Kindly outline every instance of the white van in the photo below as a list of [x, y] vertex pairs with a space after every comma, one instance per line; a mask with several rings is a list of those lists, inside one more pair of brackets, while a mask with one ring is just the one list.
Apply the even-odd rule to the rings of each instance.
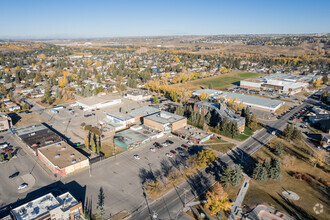
[[3, 143], [1, 144], [0, 145], [0, 149], [1, 149], [5, 148], [9, 146], [7, 143]]

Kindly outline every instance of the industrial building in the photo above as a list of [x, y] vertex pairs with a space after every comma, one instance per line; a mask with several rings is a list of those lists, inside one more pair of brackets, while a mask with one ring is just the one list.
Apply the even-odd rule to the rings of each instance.
[[143, 118], [150, 115], [160, 112], [160, 110], [156, 108], [149, 106], [146, 106], [133, 110], [127, 114], [122, 113], [120, 112], [108, 113], [105, 118], [101, 119], [100, 122], [101, 127], [103, 132], [115, 132], [127, 128], [133, 124], [143, 124]]
[[122, 102], [121, 96], [117, 95], [97, 95], [99, 96], [94, 96], [86, 98], [81, 99], [77, 101], [76, 100], [76, 105], [80, 106], [81, 107], [86, 111], [95, 110], [95, 109], [99, 109], [111, 106], [118, 104]]
[[276, 74], [272, 74], [261, 76], [257, 78], [252, 79], [248, 79], [240, 81], [240, 86], [246, 88], [261, 90], [273, 91], [278, 93], [293, 94], [306, 90], [310, 83], [321, 78], [321, 76], [313, 75], [302, 75], [286, 74], [282, 74], [278, 73]]
[[165, 133], [169, 133], [176, 130], [181, 128], [187, 125], [187, 118], [178, 115], [163, 111], [159, 112], [161, 113], [158, 113], [148, 116], [144, 118], [144, 125]]
[[154, 129], [147, 127], [143, 125], [137, 125], [130, 127], [131, 128], [116, 133], [115, 137], [114, 138], [114, 144], [126, 150], [130, 150], [136, 147], [149, 142], [150, 141], [158, 138], [164, 135], [162, 134], [164, 133], [160, 133]]
[[196, 144], [201, 144], [210, 139], [213, 135], [212, 133], [209, 133], [202, 130], [198, 128], [194, 127], [190, 125], [188, 125], [184, 127], [176, 130], [173, 133], [178, 136], [182, 138], [186, 139]]
[[60, 142], [58, 143], [38, 148], [37, 153], [38, 156], [47, 166], [50, 169], [54, 172], [62, 176], [75, 172], [85, 168], [89, 167], [89, 159], [71, 146], [65, 142]]
[[0, 131], [5, 131], [11, 128], [12, 126], [12, 119], [6, 114], [2, 112], [0, 114]]
[[52, 220], [59, 219], [66, 219], [71, 220], [80, 219], [84, 219], [83, 214], [83, 210], [82, 203], [78, 201], [68, 192], [56, 197], [51, 193], [45, 195], [24, 204], [11, 210], [11, 215], [14, 220], [31, 220], [52, 219]]
[[131, 90], [129, 91], [125, 94], [125, 98], [127, 98], [131, 100], [137, 101], [141, 101], [148, 100], [152, 98], [152, 95], [142, 90]]
[[241, 134], [244, 131], [245, 127], [245, 118], [235, 114], [232, 110], [228, 108], [228, 107], [225, 103], [221, 103], [217, 104], [204, 101], [201, 101], [194, 104], [194, 110], [197, 111], [205, 116], [208, 112], [209, 112], [215, 116], [219, 120], [213, 120], [220, 124], [221, 122], [225, 117], [230, 121], [233, 123], [237, 124], [238, 129]]
[[194, 92], [193, 91], [193, 95], [199, 96], [204, 92], [208, 93], [210, 99], [219, 99], [222, 97], [226, 100], [230, 100], [228, 99], [234, 100], [234, 98], [238, 102], [242, 102], [244, 106], [248, 106], [252, 108], [261, 110], [266, 111], [274, 112], [284, 104], [284, 102], [282, 101], [265, 98], [260, 97], [241, 94], [237, 93], [220, 91], [216, 90], [205, 89], [201, 89]]
[[35, 154], [38, 148], [57, 143], [58, 143], [65, 140], [59, 135], [45, 125], [46, 124], [40, 123], [42, 124], [33, 124], [23, 127], [14, 129], [13, 132], [31, 149], [32, 149]]

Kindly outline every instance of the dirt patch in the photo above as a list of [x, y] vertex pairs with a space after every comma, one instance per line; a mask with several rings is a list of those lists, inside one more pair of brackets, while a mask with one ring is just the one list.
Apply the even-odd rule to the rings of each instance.
[[15, 124], [14, 124], [17, 128], [26, 126], [30, 124], [36, 123], [40, 123], [45, 122], [45, 119], [41, 116], [38, 114], [34, 113], [31, 113], [27, 114], [22, 114], [17, 117], [19, 117]]

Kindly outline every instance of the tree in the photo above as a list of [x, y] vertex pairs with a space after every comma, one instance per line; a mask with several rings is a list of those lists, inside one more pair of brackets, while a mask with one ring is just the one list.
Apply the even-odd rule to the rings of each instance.
[[204, 91], [199, 97], [200, 100], [204, 100], [208, 98], [209, 96], [209, 94], [208, 93]]
[[267, 180], [268, 175], [267, 170], [263, 163], [261, 163], [259, 162], [256, 166], [253, 171], [252, 178], [253, 178], [259, 181], [264, 182]]
[[217, 153], [215, 151], [207, 149], [208, 150], [203, 150], [198, 153], [197, 164], [199, 167], [203, 167], [207, 165], [209, 163], [214, 162], [217, 157]]
[[12, 153], [10, 152], [7, 153], [7, 158], [8, 160], [12, 158]]
[[100, 154], [100, 150], [101, 146], [100, 142], [100, 138], [99, 136], [96, 140], [96, 150], [97, 154]]
[[104, 188], [100, 187], [98, 198], [97, 211], [97, 218], [99, 219], [103, 219], [104, 213], [104, 202], [105, 196], [103, 190], [103, 189]]
[[294, 127], [292, 135], [292, 139], [297, 140], [301, 140], [302, 136], [301, 131], [296, 127]]
[[314, 166], [315, 168], [318, 164], [318, 166], [323, 166], [325, 161], [326, 161], [327, 154], [326, 151], [318, 151], [314, 153], [315, 154], [311, 156], [310, 159], [310, 160]]
[[89, 133], [85, 135], [85, 144], [86, 148], [90, 149], [90, 140], [89, 136], [90, 138], [90, 133]]
[[281, 178], [281, 163], [279, 159], [272, 158], [271, 163], [271, 167], [270, 174], [269, 178], [275, 180], [280, 180]]
[[211, 82], [209, 85], [209, 89], [213, 89], [213, 84]]
[[205, 119], [207, 124], [210, 125], [211, 121], [211, 112], [208, 112]]
[[249, 128], [254, 131], [257, 129], [258, 123], [257, 118], [255, 114], [252, 114], [251, 118], [250, 116], [249, 124]]
[[236, 138], [237, 137], [239, 132], [237, 123], [231, 123], [232, 125], [231, 126], [231, 130], [232, 138]]
[[158, 96], [154, 96], [153, 98], [153, 102], [154, 104], [158, 104], [159, 103], [159, 99]]
[[233, 167], [233, 172], [231, 176], [231, 182], [233, 186], [237, 186], [241, 183], [243, 175], [242, 167], [239, 165], [235, 164], [234, 169]]
[[215, 215], [219, 213], [221, 211], [229, 211], [232, 204], [229, 200], [228, 195], [229, 194], [225, 193], [221, 185], [217, 182], [213, 187], [212, 190], [208, 191], [206, 194], [206, 198], [208, 202], [204, 205], [210, 210], [210, 214], [212, 215]]
[[275, 154], [278, 156], [282, 155], [283, 151], [283, 146], [282, 142], [279, 142], [276, 148], [275, 149]]
[[96, 138], [94, 133], [93, 136], [91, 140], [90, 139], [91, 143], [91, 150], [94, 152], [96, 152], [96, 143], [95, 145]]

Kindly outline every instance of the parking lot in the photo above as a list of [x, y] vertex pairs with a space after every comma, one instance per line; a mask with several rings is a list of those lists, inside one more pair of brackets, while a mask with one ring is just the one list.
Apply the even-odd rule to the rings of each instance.
[[[13, 146], [13, 153], [14, 157], [8, 161], [0, 164], [0, 178], [1, 182], [0, 187], [0, 207], [1, 207], [16, 201], [16, 200], [24, 198], [26, 194], [36, 189], [49, 184], [53, 182], [53, 181], [42, 169], [39, 165], [35, 163], [33, 159], [25, 152], [15, 139], [16, 137], [7, 131], [0, 134], [5, 138], [1, 139], [1, 143], [5, 142], [12, 146]], [[25, 188], [18, 191], [18, 187], [23, 183], [27, 183], [29, 185]], [[19, 172], [18, 176], [11, 178], [8, 177], [17, 172]]]
[[[176, 167], [178, 163], [183, 162], [189, 157], [181, 157], [176, 149], [176, 155], [169, 152], [174, 150], [182, 144], [186, 144], [187, 141], [172, 135], [168, 135], [166, 136], [138, 147], [130, 151], [118, 155], [117, 160], [113, 157], [92, 165], [91, 170], [91, 176], [89, 175], [89, 171], [83, 171], [74, 176], [62, 179], [64, 181], [69, 182], [75, 180], [81, 185], [87, 185], [87, 191], [86, 195], [88, 199], [93, 199], [93, 206], [97, 201], [97, 197], [100, 187], [102, 187], [106, 196], [105, 197], [105, 210], [107, 211], [106, 216], [110, 213], [116, 213], [125, 209], [129, 210], [133, 210], [145, 205], [146, 201], [143, 195], [143, 183], [149, 175], [158, 175], [171, 167]], [[155, 142], [164, 143], [167, 139], [173, 141], [174, 143], [166, 147], [159, 149], [155, 148], [155, 152], [151, 151], [150, 148], [154, 148], [153, 143]], [[186, 150], [180, 150], [187, 155], [189, 154]], [[140, 159], [135, 159], [133, 155], [138, 155]], [[169, 153], [172, 157], [167, 157], [165, 153]]]

